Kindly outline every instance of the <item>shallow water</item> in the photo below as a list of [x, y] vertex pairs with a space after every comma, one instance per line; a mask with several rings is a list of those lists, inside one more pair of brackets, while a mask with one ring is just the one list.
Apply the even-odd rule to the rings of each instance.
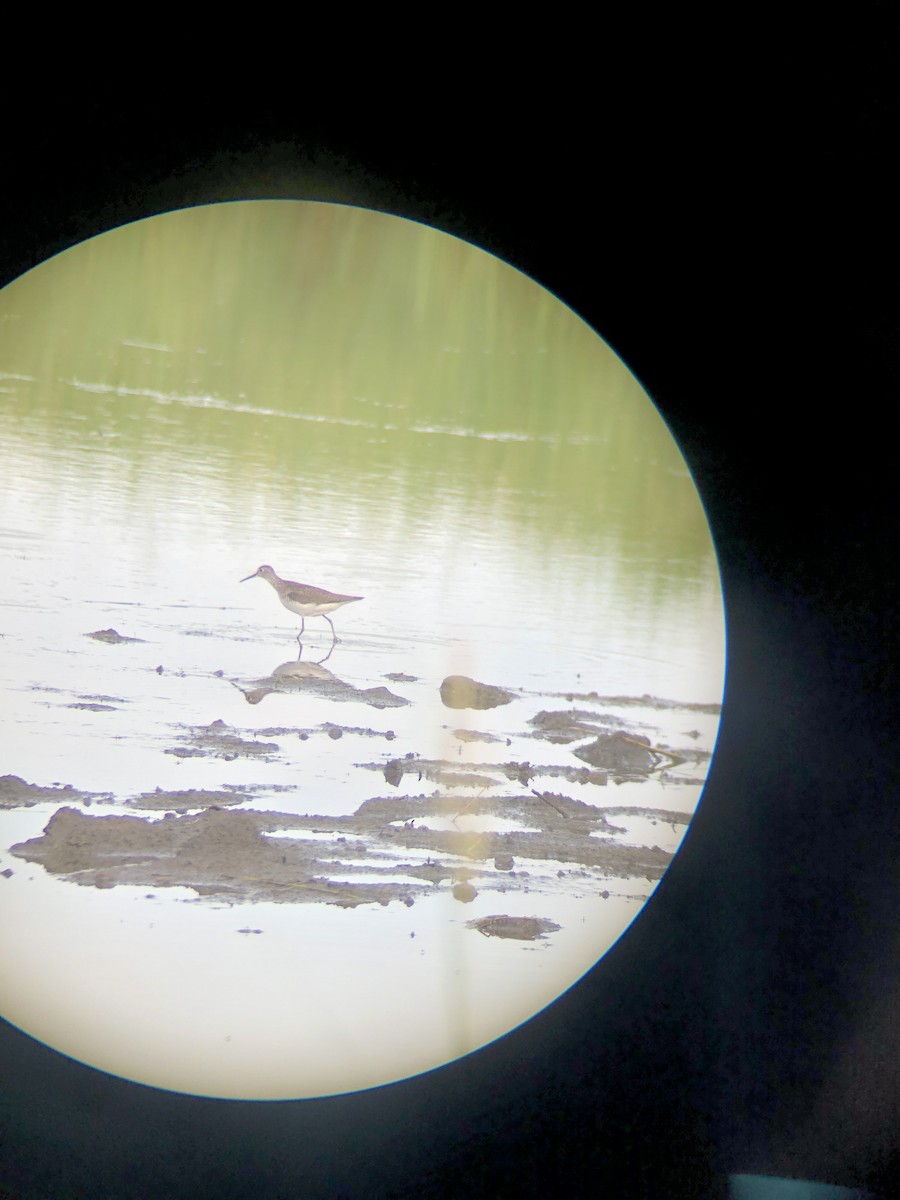
[[[685, 465], [649, 400], [598, 338], [536, 285], [456, 240], [393, 219], [312, 205], [230, 205], [130, 227], [50, 262], [0, 295], [0, 517], [3, 734], [0, 774], [109, 794], [84, 811], [107, 814], [153, 790], [255, 788], [241, 809], [344, 816], [372, 797], [398, 793], [473, 796], [557, 791], [595, 806], [693, 812], [716, 738], [716, 713], [606, 702], [601, 709], [656, 744], [697, 751], [695, 758], [637, 781], [583, 783], [539, 770], [577, 765], [572, 745], [534, 739], [532, 716], [599, 703], [578, 696], [653, 697], [714, 706], [723, 693], [724, 629], [717, 565], [700, 504]], [[409, 907], [210, 903], [185, 888], [78, 887], [8, 853], [7, 847], [39, 834], [58, 804], [0, 811], [4, 954], [19, 967], [4, 982], [2, 1014], [40, 1038], [97, 1066], [157, 1085], [216, 1095], [302, 1096], [371, 1086], [431, 1067], [485, 1043], [542, 1008], [590, 967], [629, 924], [656, 882], [575, 876], [534, 860], [526, 892], [479, 878], [471, 903], [455, 901], [446, 882]], [[336, 646], [323, 619], [309, 619], [301, 653], [295, 620], [264, 581], [238, 582], [263, 562], [283, 575], [365, 598], [334, 613]], [[511, 690], [512, 703], [487, 711], [445, 708], [439, 686], [447, 675], [464, 675]], [[483, 937], [466, 922], [498, 913], [549, 918], [561, 928], [533, 944]], [[392, 785], [383, 768], [406, 755], [488, 773], [488, 784], [459, 785], [438, 775]], [[684, 831], [642, 814], [620, 820], [615, 839], [674, 851]], [[229, 757], [206, 750], [198, 733], [218, 720], [237, 737], [275, 747]], [[503, 831], [503, 817], [441, 816], [448, 829]], [[345, 254], [362, 263], [351, 298], [331, 280]], [[511, 760], [538, 765], [524, 788], [495, 774]], [[111, 644], [86, 635], [111, 628], [130, 640]], [[304, 288], [282, 262], [286, 235]], [[413, 279], [412, 325], [404, 332], [406, 286]], [[201, 289], [197, 255], [213, 254]], [[383, 312], [359, 299], [392, 296]]]

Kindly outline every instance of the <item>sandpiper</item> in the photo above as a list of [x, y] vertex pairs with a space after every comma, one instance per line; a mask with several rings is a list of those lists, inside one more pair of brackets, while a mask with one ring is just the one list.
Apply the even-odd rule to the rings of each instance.
[[290, 611], [301, 616], [301, 629], [298, 635], [298, 642], [303, 636], [306, 617], [323, 616], [331, 627], [334, 643], [337, 639], [332, 621], [327, 614], [348, 603], [362, 599], [364, 597], [336, 594], [330, 591], [302, 583], [281, 579], [270, 565], [262, 565], [252, 574], [241, 580], [243, 582], [256, 577], [261, 577], [271, 584], [276, 591], [282, 604]]

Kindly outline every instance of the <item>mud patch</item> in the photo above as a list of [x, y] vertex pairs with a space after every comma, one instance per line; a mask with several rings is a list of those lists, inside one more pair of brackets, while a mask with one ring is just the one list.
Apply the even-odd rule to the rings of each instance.
[[200, 757], [213, 757], [231, 761], [240, 758], [256, 758], [270, 761], [279, 751], [279, 744], [272, 742], [264, 742], [253, 739], [244, 739], [232, 731], [221, 719], [212, 722], [208, 727], [196, 727], [183, 737], [186, 745], [166, 749], [165, 753], [181, 758]]
[[556, 764], [532, 764], [528, 762], [510, 762], [499, 764], [480, 764], [477, 772], [450, 760], [439, 760], [420, 758], [409, 752], [404, 758], [391, 759], [387, 762], [356, 763], [359, 768], [383, 773], [386, 783], [397, 788], [406, 775], [415, 775], [418, 781], [427, 780], [448, 787], [497, 787], [510, 780], [526, 787], [534, 777], [562, 778], [570, 782], [606, 786], [608, 778], [607, 772], [592, 770], [585, 766], [568, 766]]
[[[188, 886], [204, 897], [233, 901], [324, 902], [349, 907], [363, 903], [411, 902], [447, 882], [460, 900], [484, 890], [536, 890], [535, 872], [543, 862], [545, 881], [567, 878], [585, 892], [596, 893], [596, 872], [608, 877], [659, 879], [673, 856], [658, 847], [621, 846], [605, 835], [616, 832], [599, 809], [564, 796], [526, 795], [468, 803], [465, 810], [517, 822], [521, 829], [511, 832], [428, 828], [429, 815], [455, 819], [462, 815], [457, 798], [442, 796], [367, 799], [353, 814], [338, 817], [226, 810], [216, 804], [195, 815], [176, 815], [170, 810], [162, 820], [126, 815], [92, 817], [66, 805], [52, 816], [41, 836], [11, 847], [12, 853], [72, 882], [103, 888], [124, 884], [155, 888]], [[180, 794], [193, 805], [197, 794]], [[174, 794], [161, 794], [168, 806]]]
[[[466, 904], [487, 892], [560, 896], [605, 896], [613, 879], [657, 881], [666, 871], [689, 813], [653, 807], [660, 788], [647, 787], [649, 805], [602, 805], [608, 782], [664, 780], [668, 768], [709, 758], [709, 751], [697, 745], [671, 750], [646, 711], [628, 726], [626, 714], [592, 709], [605, 701], [593, 693], [565, 711], [542, 709], [515, 730], [483, 717], [489, 731], [457, 730], [453, 756], [443, 759], [386, 751], [375, 761], [354, 764], [383, 778], [392, 795], [371, 795], [354, 812], [337, 815], [256, 810], [243, 803], [262, 794], [296, 811], [299, 783], [222, 785], [217, 778], [210, 789], [147, 790], [124, 801], [125, 814], [96, 816], [75, 810], [113, 797], [59, 786], [36, 787], [13, 775], [0, 780], [0, 807], [23, 807], [48, 801], [60, 806], [41, 836], [19, 844], [12, 852], [69, 881], [99, 887], [132, 884], [148, 888], [185, 887], [218, 901], [322, 902], [346, 906], [397, 901], [409, 906], [438, 887]], [[165, 751], [176, 756], [269, 761], [310, 738], [339, 739], [349, 735], [394, 741], [395, 732], [324, 722], [308, 730], [287, 726], [243, 731], [218, 720], [204, 727], [177, 726], [180, 744]], [[323, 696], [360, 699], [362, 692], [343, 683], [320, 663], [301, 663], [299, 659], [277, 667], [269, 678], [281, 688], [320, 690]], [[517, 696], [462, 677], [447, 677], [465, 681], [465, 698], [506, 704]], [[529, 743], [555, 762], [533, 763], [510, 752], [508, 762], [474, 760], [499, 756], [492, 743], [522, 748]], [[614, 699], [635, 705], [708, 709], [718, 706], [680, 706], [646, 697]], [[116, 701], [113, 697], [87, 694], [67, 698], [100, 704]], [[686, 784], [685, 771], [671, 770], [672, 786]], [[486, 745], [467, 761], [467, 742]], [[321, 808], [334, 798], [306, 800], [302, 803]], [[485, 936], [508, 936], [500, 923]]]
[[638, 735], [616, 733], [600, 735], [588, 745], [575, 749], [574, 754], [593, 767], [603, 769], [618, 782], [642, 780], [666, 760], [652, 748], [649, 739]]
[[569, 710], [540, 711], [527, 722], [535, 729], [534, 737], [558, 744], [566, 744], [585, 739], [624, 725], [623, 719], [610, 715], [604, 715], [585, 710], [571, 709]]
[[353, 702], [362, 703], [380, 710], [407, 706], [410, 702], [382, 685], [364, 689], [360, 689], [341, 679], [321, 663], [305, 662], [298, 659], [278, 664], [269, 675], [254, 681], [248, 686], [233, 680], [232, 684], [243, 694], [248, 703], [255, 706], [272, 694], [309, 694], [335, 702]]
[[155, 791], [141, 794], [126, 801], [126, 807], [144, 810], [160, 810], [180, 813], [208, 808], [239, 805], [250, 798], [246, 792], [236, 789], [213, 791], [196, 789], [177, 791], [167, 791], [157, 788]]
[[[429, 890], [432, 882], [398, 885], [390, 880], [395, 867], [374, 862], [363, 867], [343, 860], [319, 840], [266, 838], [263, 831], [273, 832], [296, 820], [287, 814], [258, 814], [210, 809], [194, 816], [172, 816], [155, 821], [133, 816], [89, 817], [67, 806], [53, 815], [41, 836], [12, 847], [10, 852], [70, 881], [105, 889], [121, 884], [159, 887], [176, 886], [193, 888], [200, 896], [233, 901], [322, 901], [350, 908], [361, 903], [385, 903]], [[336, 874], [369, 876], [382, 871], [385, 883], [346, 883], [330, 877]], [[364, 847], [353, 846], [353, 860], [367, 853]]]
[[386, 783], [398, 788], [406, 774], [416, 775], [418, 782], [424, 779], [445, 787], [474, 787], [487, 788], [495, 785], [497, 781], [493, 776], [480, 772], [475, 772], [468, 768], [446, 760], [421, 759], [409, 754], [405, 759], [393, 759], [384, 764], [370, 763], [357, 765], [364, 769], [382, 771]]
[[466, 922], [467, 928], [476, 929], [485, 936], [530, 941], [545, 939], [547, 933], [558, 931], [561, 926], [547, 919], [497, 915]]
[[508, 737], [504, 738], [501, 736], [482, 731], [463, 729], [455, 729], [453, 733], [454, 738], [464, 743], [480, 743], [491, 744], [502, 743], [505, 741], [506, 745], [510, 745], [512, 740]]
[[90, 632], [84, 635], [85, 636], [109, 645], [128, 643], [143, 642], [144, 639], [120, 635], [114, 628], [104, 630]]
[[6, 775], [0, 778], [0, 809], [10, 809], [30, 807], [40, 803], [59, 803], [70, 804], [74, 801], [88, 804], [94, 800], [112, 800], [111, 793], [93, 793], [81, 791], [69, 784], [47, 787], [31, 784], [14, 775]]
[[639, 696], [605, 696], [592, 691], [587, 693], [568, 692], [556, 694], [569, 702], [582, 701], [591, 702], [618, 707], [641, 707], [659, 711], [680, 710], [714, 716], [721, 716], [722, 705], [718, 703], [680, 701], [643, 694]]

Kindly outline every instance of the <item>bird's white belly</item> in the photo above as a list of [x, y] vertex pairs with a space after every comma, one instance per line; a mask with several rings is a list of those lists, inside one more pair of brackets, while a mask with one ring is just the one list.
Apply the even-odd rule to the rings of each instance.
[[343, 600], [327, 601], [312, 601], [304, 603], [293, 599], [281, 598], [282, 605], [293, 613], [302, 617], [328, 614], [344, 604]]

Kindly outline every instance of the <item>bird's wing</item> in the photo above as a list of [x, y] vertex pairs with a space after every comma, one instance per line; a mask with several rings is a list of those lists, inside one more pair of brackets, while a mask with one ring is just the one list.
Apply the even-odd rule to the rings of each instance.
[[297, 585], [286, 593], [287, 598], [295, 603], [306, 604], [321, 602], [335, 598], [334, 594], [322, 589], [313, 587], [309, 585]]

